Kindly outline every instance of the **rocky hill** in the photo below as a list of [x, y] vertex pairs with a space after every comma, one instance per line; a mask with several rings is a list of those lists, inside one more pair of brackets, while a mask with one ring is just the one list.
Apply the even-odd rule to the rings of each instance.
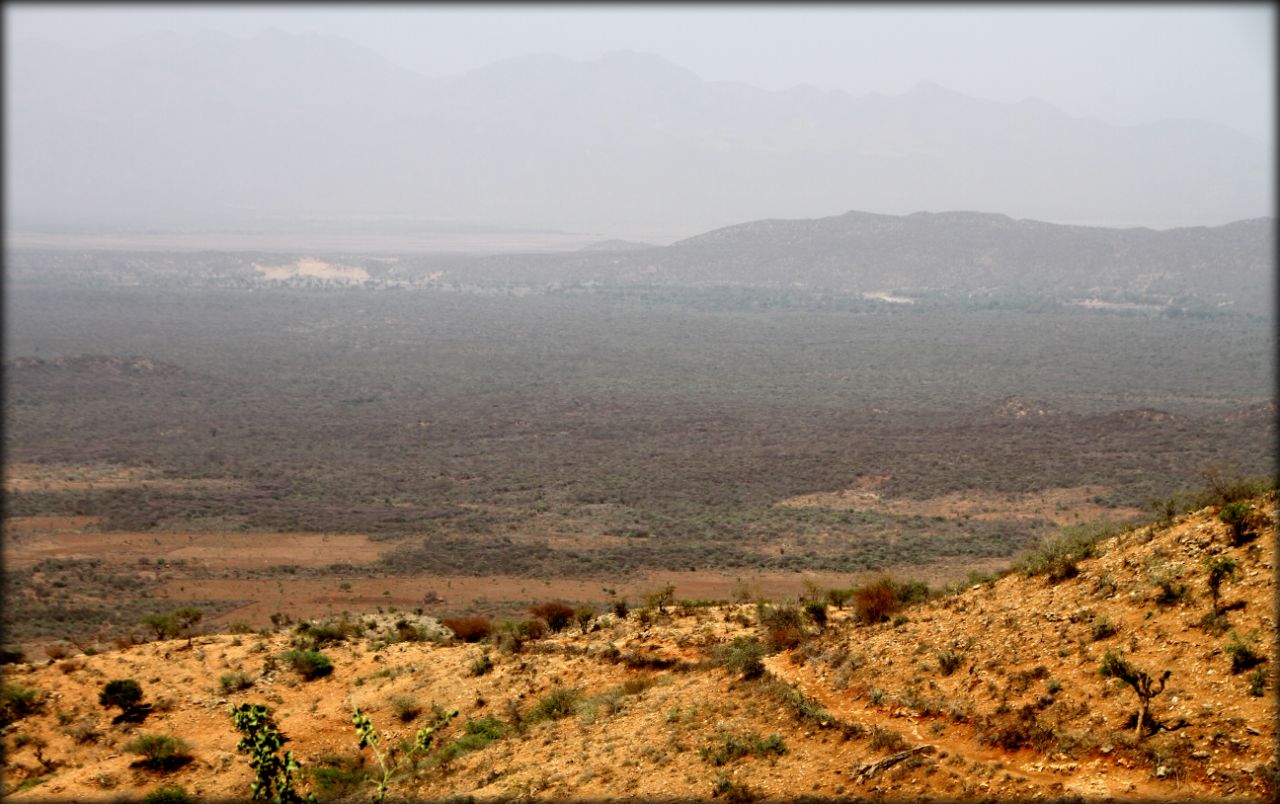
[[[539, 639], [534, 625], [501, 629], [483, 643], [439, 638], [432, 622], [391, 612], [285, 630], [208, 634], [9, 666], [5, 675], [5, 794], [13, 800], [113, 800], [177, 786], [198, 797], [247, 798], [252, 775], [228, 713], [246, 702], [266, 705], [301, 765], [294, 783], [326, 800], [361, 800], [373, 791], [364, 777], [387, 778], [391, 794], [420, 798], [728, 798], [869, 797], [996, 798], [1271, 799], [1275, 796], [1275, 494], [1231, 507], [1206, 508], [1171, 521], [1046, 545], [1013, 572], [937, 596], [891, 579], [845, 594], [814, 589], [809, 602], [719, 605], [669, 601], [656, 591], [644, 609], [586, 614]], [[126, 678], [139, 682], [143, 698], [118, 716], [98, 703], [105, 684]], [[386, 763], [400, 769], [386, 776], [373, 748], [358, 749], [353, 706], [372, 719]], [[1158, 691], [1138, 728], [1139, 697], [1124, 678]], [[292, 648], [319, 647], [332, 666], [287, 655]], [[415, 734], [435, 723], [430, 744], [410, 756]], [[454, 621], [458, 636], [479, 637], [483, 624]], [[186, 744], [174, 746], [144, 735], [171, 736]]]

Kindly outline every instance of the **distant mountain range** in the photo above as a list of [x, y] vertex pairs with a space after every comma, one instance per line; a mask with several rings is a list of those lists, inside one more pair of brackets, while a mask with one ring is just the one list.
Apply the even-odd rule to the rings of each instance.
[[1045, 220], [1157, 226], [1208, 224], [1271, 215], [1272, 155], [1266, 144], [1223, 126], [1183, 120], [1128, 127], [1069, 116], [1043, 102], [1001, 103], [975, 99], [927, 83], [899, 96], [855, 96], [803, 87], [771, 92], [738, 83], [709, 81], [655, 56], [624, 52], [581, 63], [547, 54], [507, 60], [452, 78], [421, 77], [341, 38], [268, 32], [246, 40], [219, 34], [145, 36], [116, 47], [82, 51], [34, 40], [14, 42], [7, 55], [7, 199], [12, 226], [205, 226], [305, 218], [374, 220], [385, 217], [567, 229], [640, 239], [672, 238], [738, 221], [776, 216], [815, 217], [850, 208], [900, 214], [921, 210], [980, 209]]

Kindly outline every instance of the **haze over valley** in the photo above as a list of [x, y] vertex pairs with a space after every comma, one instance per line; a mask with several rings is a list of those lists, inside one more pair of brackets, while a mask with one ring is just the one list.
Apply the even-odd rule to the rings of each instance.
[[1274, 799], [1276, 449], [1274, 139], [1256, 111], [1272, 101], [1272, 8], [994, 8], [38, 7], [6, 7], [3, 685], [0, 694], [5, 799], [193, 801], [295, 791], [320, 800], [713, 799]]

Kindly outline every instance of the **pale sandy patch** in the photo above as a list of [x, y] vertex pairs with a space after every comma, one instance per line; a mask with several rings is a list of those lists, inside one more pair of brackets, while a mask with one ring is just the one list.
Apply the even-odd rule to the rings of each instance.
[[268, 280], [285, 280], [293, 278], [313, 278], [352, 282], [362, 282], [369, 279], [368, 271], [361, 267], [326, 262], [312, 258], [301, 258], [292, 263], [281, 265], [266, 265], [254, 262], [252, 266]]

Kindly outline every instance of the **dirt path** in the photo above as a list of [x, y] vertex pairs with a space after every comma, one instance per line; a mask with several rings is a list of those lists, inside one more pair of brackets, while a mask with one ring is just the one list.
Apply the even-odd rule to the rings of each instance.
[[810, 667], [793, 665], [784, 653], [765, 659], [766, 670], [777, 679], [797, 686], [802, 693], [818, 701], [823, 708], [841, 721], [896, 731], [914, 745], [933, 745], [939, 752], [971, 762], [996, 763], [1036, 784], [1049, 788], [1059, 784], [1064, 794], [1090, 797], [1122, 796], [1149, 799], [1183, 799], [1193, 792], [1187, 789], [1175, 790], [1148, 782], [1146, 771], [1131, 771], [1099, 759], [1054, 762], [1034, 751], [1007, 752], [978, 743], [963, 725], [950, 724], [942, 734], [925, 734], [923, 729], [936, 720], [921, 717], [901, 707], [876, 706], [830, 688], [816, 678]]

